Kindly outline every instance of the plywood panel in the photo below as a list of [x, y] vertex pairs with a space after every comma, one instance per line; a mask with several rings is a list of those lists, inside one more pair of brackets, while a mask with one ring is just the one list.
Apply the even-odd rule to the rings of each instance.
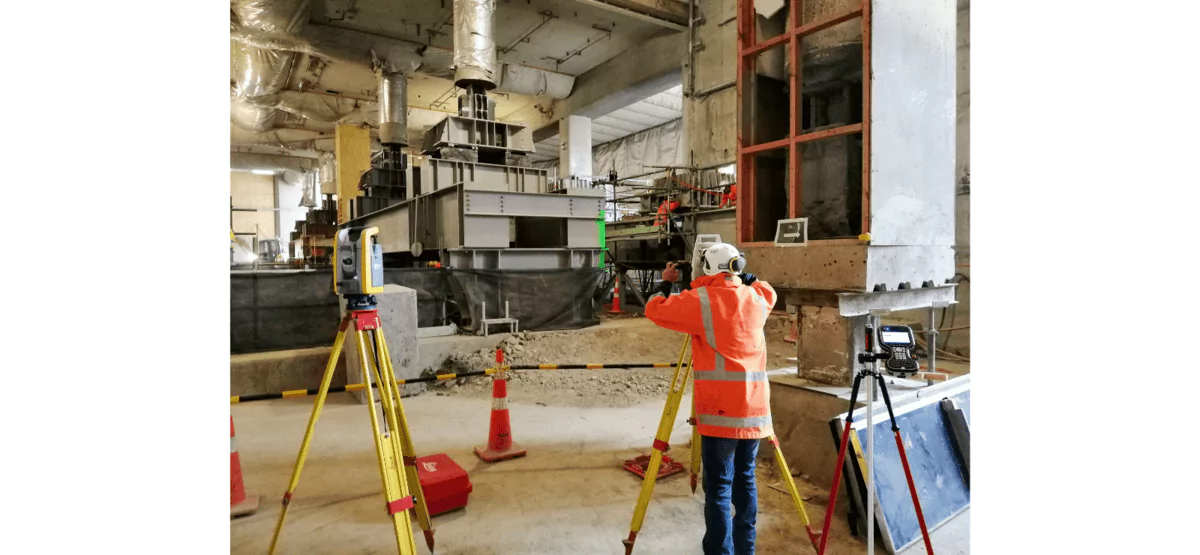
[[350, 219], [350, 200], [360, 195], [358, 185], [361, 174], [370, 169], [370, 139], [369, 130], [364, 127], [348, 124], [341, 124], [336, 127], [335, 142], [336, 171], [338, 198], [338, 223], [344, 223]]

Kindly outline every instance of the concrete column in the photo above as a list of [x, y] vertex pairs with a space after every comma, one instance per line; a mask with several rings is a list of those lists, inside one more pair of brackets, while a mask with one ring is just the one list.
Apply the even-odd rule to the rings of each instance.
[[573, 115], [566, 117], [559, 121], [560, 153], [558, 174], [560, 180], [592, 176], [591, 118]]
[[788, 294], [785, 300], [789, 311], [795, 310], [797, 317], [798, 338], [796, 343], [797, 347], [798, 374], [800, 378], [829, 385], [846, 386], [851, 385], [851, 377], [854, 366], [853, 359], [855, 350], [866, 347], [862, 331], [865, 324], [865, 317], [844, 318], [839, 313], [837, 298], [834, 293], [814, 291], [796, 291]]
[[[393, 368], [398, 379], [410, 379], [419, 377], [420, 369], [416, 367], [418, 359], [417, 328], [417, 295], [415, 290], [397, 285], [385, 284], [383, 293], [376, 294], [377, 307]], [[362, 371], [357, 342], [352, 334], [348, 332], [344, 351], [346, 359], [346, 378], [344, 382], [349, 384], [362, 383]], [[423, 384], [406, 385], [402, 395], [412, 395], [424, 390]], [[355, 398], [361, 403], [366, 403], [365, 391], [351, 391]], [[346, 304], [344, 298], [339, 299], [342, 314], [346, 314]]]

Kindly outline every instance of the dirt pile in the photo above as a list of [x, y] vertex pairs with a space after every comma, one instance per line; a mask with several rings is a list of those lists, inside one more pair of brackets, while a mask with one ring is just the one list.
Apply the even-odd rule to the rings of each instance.
[[[514, 402], [561, 406], [627, 406], [649, 401], [665, 401], [684, 338], [683, 334], [661, 328], [643, 318], [605, 319], [601, 326], [579, 330], [552, 332], [524, 332], [506, 337], [496, 345], [505, 352], [505, 361], [510, 365], [564, 364], [671, 363], [672, 368], [603, 369], [591, 370], [537, 370], [509, 372], [509, 398]], [[787, 357], [794, 356], [795, 346], [782, 341], [787, 334], [789, 324], [785, 314], [773, 315], [766, 329], [768, 344], [768, 370], [789, 365]], [[478, 371], [495, 365], [495, 350], [482, 349], [477, 351], [452, 355], [439, 370], [439, 374]], [[434, 385], [439, 395], [460, 395], [487, 397], [491, 395], [491, 380], [484, 378], [463, 378]]]

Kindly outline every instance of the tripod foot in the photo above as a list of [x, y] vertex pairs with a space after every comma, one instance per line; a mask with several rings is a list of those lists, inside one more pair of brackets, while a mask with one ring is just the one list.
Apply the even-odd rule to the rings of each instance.
[[637, 533], [636, 531], [631, 531], [629, 537], [621, 542], [625, 547], [625, 555], [631, 555], [632, 553]]
[[698, 478], [696, 474], [692, 474], [690, 478], [690, 486], [693, 496], [697, 487]]
[[808, 536], [815, 550], [819, 553], [820, 547], [819, 548], [821, 534], [813, 530], [810, 525], [806, 525], [805, 528]]
[[434, 553], [435, 543], [434, 534], [435, 530], [432, 529], [423, 531], [426, 543], [429, 550], [431, 554]]

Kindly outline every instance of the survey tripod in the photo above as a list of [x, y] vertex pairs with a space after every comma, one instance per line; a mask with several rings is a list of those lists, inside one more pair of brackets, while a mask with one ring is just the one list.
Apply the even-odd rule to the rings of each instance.
[[868, 380], [866, 404], [867, 423], [866, 478], [867, 501], [864, 509], [867, 519], [867, 555], [874, 555], [874, 413], [873, 390], [877, 383], [889, 416], [891, 426], [926, 549], [927, 555], [934, 555], [929, 535], [897, 422], [879, 363], [884, 360], [887, 371], [899, 375], [914, 373], [920, 369], [912, 350], [916, 344], [912, 330], [906, 326], [879, 326], [879, 316], [872, 315], [866, 328], [866, 352], [860, 352], [857, 357], [858, 364], [869, 364], [855, 374], [852, 385], [848, 411], [841, 440], [817, 555], [824, 555], [831, 521], [835, 506], [847, 448], [851, 440], [852, 426], [857, 395], [864, 379]]
[[[629, 536], [623, 542], [626, 555], [631, 555], [637, 535], [643, 524], [650, 499], [664, 455], [669, 449], [669, 441], [687, 383], [693, 368], [689, 351], [691, 336], [685, 337], [652, 448], [652, 452], [643, 478], [643, 482], [633, 515]], [[773, 434], [767, 438], [773, 447], [778, 465], [796, 509], [814, 548], [818, 546], [818, 536], [813, 530], [807, 516], [807, 511], [782, 452], [777, 438]], [[694, 495], [701, 468], [700, 448], [702, 439], [697, 425], [694, 401], [688, 423], [693, 425], [690, 468], [690, 487]]]
[[[372, 240], [378, 228], [352, 228], [339, 230], [334, 250], [335, 291], [346, 300], [346, 314], [341, 320], [287, 490], [283, 497], [282, 507], [268, 552], [274, 553], [310, 447], [315, 427], [330, 388], [331, 382], [348, 333], [354, 337], [363, 381], [355, 388], [365, 391], [387, 513], [393, 524], [399, 555], [415, 555], [416, 549], [409, 511], [414, 509], [430, 552], [434, 551], [434, 532], [417, 473], [415, 448], [401, 402], [401, 388], [396, 378], [378, 312], [375, 293], [382, 292], [382, 250]], [[379, 389], [380, 407], [375, 404], [374, 388]]]

